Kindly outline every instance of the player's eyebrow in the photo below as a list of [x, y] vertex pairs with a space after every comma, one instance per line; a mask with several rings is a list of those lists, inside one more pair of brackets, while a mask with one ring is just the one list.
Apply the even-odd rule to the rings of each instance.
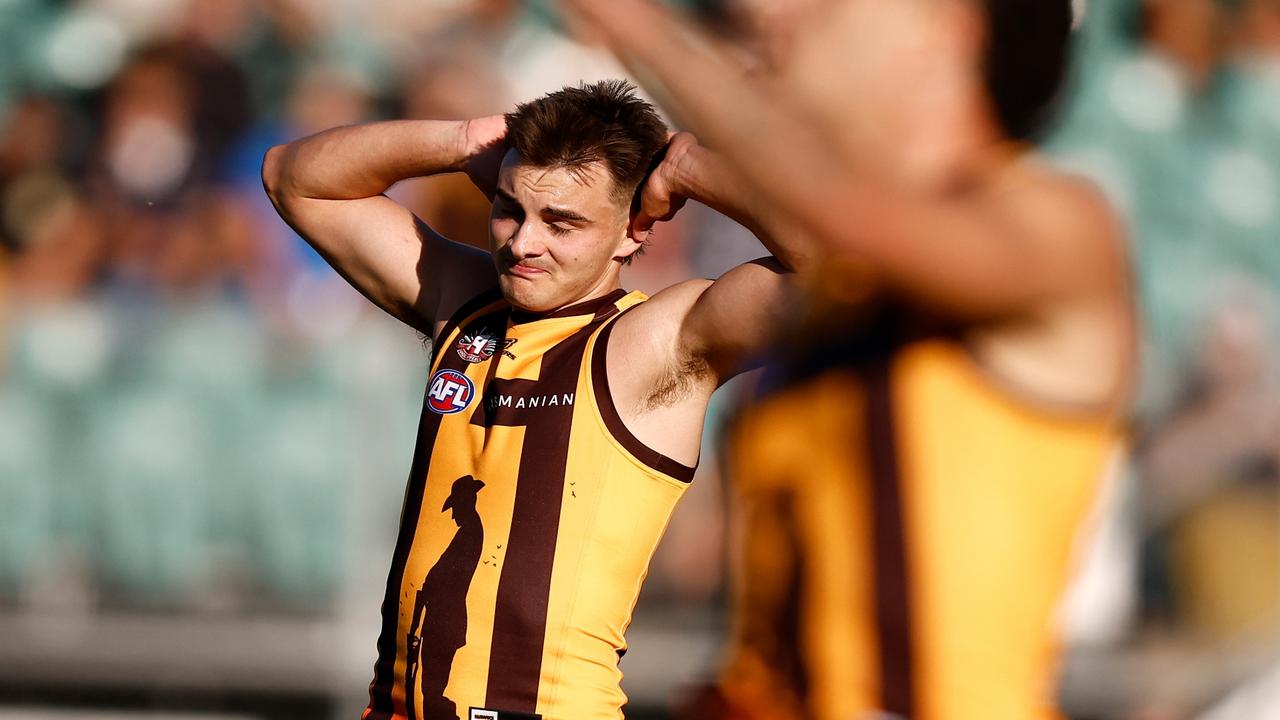
[[[541, 214], [567, 220], [584, 223], [588, 223], [592, 222], [590, 219], [570, 209], [552, 206], [548, 206], [543, 209]], [[519, 206], [519, 202], [513, 195], [501, 188], [495, 188], [495, 196], [503, 201]]]
[[[542, 209], [541, 215], [582, 223], [592, 223], [590, 219], [570, 209], [551, 206], [548, 206]], [[501, 188], [495, 188], [495, 197], [508, 203], [519, 206], [519, 201], [512, 195]]]
[[543, 214], [577, 222], [590, 223], [589, 219], [576, 212], [566, 209], [549, 206], [543, 209]]

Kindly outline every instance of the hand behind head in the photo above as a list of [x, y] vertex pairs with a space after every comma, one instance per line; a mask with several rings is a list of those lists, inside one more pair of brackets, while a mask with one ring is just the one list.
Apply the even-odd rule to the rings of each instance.
[[492, 201], [496, 190], [500, 168], [508, 149], [506, 141], [507, 128], [505, 116], [496, 115], [466, 121], [464, 133], [465, 153], [467, 159], [464, 169], [470, 180]]
[[689, 132], [672, 133], [658, 165], [645, 181], [641, 189], [639, 206], [631, 225], [633, 233], [650, 231], [655, 223], [672, 220], [685, 204], [688, 198], [682, 191], [682, 179], [687, 172], [691, 157], [690, 150], [698, 146], [697, 138]]

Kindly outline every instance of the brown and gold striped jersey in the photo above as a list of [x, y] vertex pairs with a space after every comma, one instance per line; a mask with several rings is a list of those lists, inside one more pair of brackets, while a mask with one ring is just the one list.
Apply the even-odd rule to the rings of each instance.
[[897, 717], [915, 720], [1019, 720], [1055, 718], [1055, 610], [1069, 573], [1074, 539], [1092, 505], [1107, 460], [1119, 444], [1118, 423], [1107, 413], [1047, 409], [1017, 398], [986, 376], [957, 336], [930, 334], [907, 341], [869, 342], [834, 337], [803, 349], [805, 367], [789, 366], [735, 424], [727, 454], [741, 538], [734, 630], [718, 693], [702, 700], [717, 711], [697, 711], [695, 716], [797, 720]]
[[612, 403], [605, 371], [605, 350], [612, 322], [646, 297], [621, 291], [540, 317], [514, 310], [495, 292], [472, 301], [452, 318], [437, 340], [383, 611], [383, 626], [365, 720], [542, 718], [553, 720], [620, 719], [624, 698], [618, 661], [626, 649], [624, 635], [653, 551], [694, 471], [644, 446], [628, 432]]

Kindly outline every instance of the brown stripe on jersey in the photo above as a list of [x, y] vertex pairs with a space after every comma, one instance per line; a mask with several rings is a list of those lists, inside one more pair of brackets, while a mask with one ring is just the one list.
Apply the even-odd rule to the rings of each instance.
[[[485, 707], [507, 711], [532, 713], [536, 711], [553, 566], [567, 466], [573, 410], [572, 404], [542, 409], [525, 430], [506, 556], [503, 561], [497, 595]], [[538, 392], [548, 394], [575, 393], [586, 344], [600, 322], [617, 311], [615, 305], [601, 309], [587, 326], [547, 351], [542, 360], [542, 376], [537, 380]], [[499, 422], [503, 417], [496, 412], [488, 421]]]
[[[390, 569], [382, 609], [383, 624], [377, 644], [378, 655], [369, 689], [370, 704], [362, 720], [389, 720], [396, 711], [392, 698], [392, 689], [397, 681], [395, 675], [400, 598], [406, 565], [418, 524], [430, 460], [442, 416], [431, 411], [424, 394], [424, 403], [420, 420], [419, 435], [411, 465], [402, 512], [399, 531]], [[441, 352], [443, 343], [458, 326], [501, 298], [490, 291], [475, 298], [462, 306], [449, 321], [433, 345], [433, 371], [446, 368], [464, 372], [467, 364], [457, 353]]]
[[616, 321], [603, 328], [594, 346], [591, 361], [592, 383], [603, 421], [612, 436], [633, 456], [652, 469], [686, 483], [693, 480], [697, 468], [687, 466], [652, 449], [633, 435], [622, 420], [610, 393], [607, 376], [607, 341]]
[[778, 663], [780, 669], [787, 675], [800, 706], [802, 717], [809, 718], [809, 678], [805, 661], [802, 619], [805, 610], [808, 574], [796, 498], [794, 491], [779, 494], [777, 510], [782, 520], [792, 570], [785, 599], [778, 616], [778, 634], [782, 641], [780, 645]]
[[913, 718], [915, 711], [915, 704], [907, 559], [899, 461], [896, 445], [889, 362], [888, 358], [871, 363], [866, 373], [866, 428], [873, 501], [872, 523], [875, 573], [875, 608], [880, 648], [881, 702], [883, 710], [904, 718]]

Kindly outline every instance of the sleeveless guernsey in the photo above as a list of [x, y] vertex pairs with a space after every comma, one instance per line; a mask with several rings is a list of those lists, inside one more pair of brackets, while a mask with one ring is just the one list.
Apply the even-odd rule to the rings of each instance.
[[734, 627], [719, 690], [728, 707], [744, 708], [725, 717], [830, 720], [892, 716], [917, 720], [1018, 720], [1056, 718], [1054, 612], [1068, 579], [1074, 538], [1092, 507], [1106, 462], [1120, 443], [1118, 424], [1104, 412], [1090, 414], [1038, 408], [991, 384], [958, 338], [941, 335], [883, 343], [890, 329], [868, 348], [842, 338], [805, 349], [807, 370], [787, 373], [735, 422], [727, 454], [741, 538]]
[[383, 624], [365, 720], [400, 718], [434, 720], [532, 718], [579, 720], [620, 718], [625, 697], [620, 688], [619, 659], [625, 651], [624, 635], [653, 551], [694, 471], [651, 450], [628, 433], [613, 405], [604, 369], [608, 332], [619, 314], [647, 298], [621, 291], [540, 317], [515, 311], [495, 292], [473, 300], [453, 317], [437, 341], [383, 609]]

